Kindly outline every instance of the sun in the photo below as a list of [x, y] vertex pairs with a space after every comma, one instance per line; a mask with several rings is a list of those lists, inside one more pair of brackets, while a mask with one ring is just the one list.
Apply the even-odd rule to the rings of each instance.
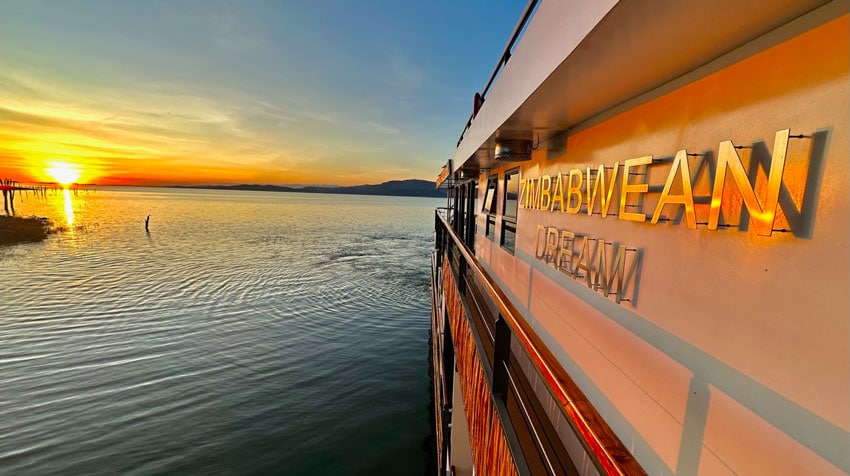
[[77, 182], [81, 175], [81, 171], [76, 166], [63, 162], [52, 162], [50, 167], [44, 170], [58, 183], [63, 186], [66, 186]]

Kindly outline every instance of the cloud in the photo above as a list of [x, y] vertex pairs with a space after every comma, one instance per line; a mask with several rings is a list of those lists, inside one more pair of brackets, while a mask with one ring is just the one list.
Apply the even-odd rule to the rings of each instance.
[[400, 134], [400, 130], [396, 128], [377, 122], [368, 121], [364, 123], [371, 128], [382, 133], [392, 135], [396, 135]]
[[105, 182], [111, 175], [124, 183], [134, 176], [145, 183], [188, 183], [194, 180], [210, 183], [230, 183], [251, 177], [267, 177], [267, 183], [328, 183], [328, 171], [332, 169], [339, 183], [355, 184], [363, 167], [377, 177], [385, 176], [388, 170], [379, 163], [404, 154], [400, 143], [407, 141], [400, 128], [387, 121], [380, 106], [355, 114], [347, 112], [343, 103], [335, 110], [310, 101], [310, 96], [292, 98], [285, 95], [259, 95], [220, 85], [161, 81], [97, 85], [79, 84], [66, 78], [40, 74], [19, 65], [16, 69], [0, 69], [0, 94], [0, 155], [11, 158], [3, 165], [6, 170], [29, 170], [32, 178], [39, 178], [37, 169], [49, 160], [73, 160], [101, 177], [89, 177], [92, 181]]
[[390, 67], [390, 74], [386, 80], [394, 87], [411, 91], [420, 89], [425, 82], [426, 77], [424, 71], [411, 61], [407, 57], [400, 49], [393, 49], [387, 53], [387, 61]]
[[246, 10], [243, 4], [222, 0], [205, 0], [175, 3], [171, 2], [158, 3], [156, 7], [161, 16], [167, 20], [184, 28], [188, 25], [190, 29], [204, 36], [207, 42], [230, 54], [243, 54], [265, 48], [267, 45], [262, 36], [256, 33], [261, 25], [257, 22], [253, 21], [244, 14]]

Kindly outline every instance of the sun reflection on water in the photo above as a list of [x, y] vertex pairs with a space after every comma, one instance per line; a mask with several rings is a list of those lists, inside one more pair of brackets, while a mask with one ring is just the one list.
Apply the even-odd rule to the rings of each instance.
[[63, 189], [64, 203], [64, 211], [67, 225], [69, 228], [73, 226], [74, 222], [74, 215], [73, 202], [71, 197], [71, 193], [68, 188]]

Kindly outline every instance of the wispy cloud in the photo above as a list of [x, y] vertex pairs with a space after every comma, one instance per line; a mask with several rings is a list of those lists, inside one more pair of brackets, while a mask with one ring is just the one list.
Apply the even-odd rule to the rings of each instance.
[[425, 82], [426, 78], [424, 71], [412, 61], [399, 49], [393, 48], [386, 52], [386, 59], [389, 66], [389, 74], [385, 80], [394, 87], [412, 92], [421, 88]]
[[[78, 161], [99, 175], [143, 180], [232, 182], [251, 178], [272, 183], [328, 183], [330, 173], [338, 183], [357, 183], [368, 172], [374, 182], [398, 172], [417, 177], [430, 176], [429, 155], [439, 161], [451, 148], [468, 107], [465, 101], [457, 107], [458, 126], [448, 125], [447, 112], [456, 108], [436, 105], [453, 102], [448, 95], [433, 95], [436, 84], [450, 76], [436, 73], [457, 67], [434, 68], [455, 50], [430, 51], [422, 45], [469, 44], [479, 36], [462, 39], [431, 38], [433, 19], [445, 17], [441, 3], [425, 9], [400, 2], [375, 7], [341, 2], [237, 2], [230, 0], [196, 0], [108, 3], [109, 7], [85, 0], [69, 4], [34, 0], [27, 2], [0, 2], [0, 176], [10, 170], [41, 179], [40, 164], [60, 158]], [[454, 31], [469, 32], [456, 21]]]
[[[88, 168], [92, 175], [119, 176], [135, 173], [145, 176], [141, 164], [155, 164], [163, 181], [196, 181], [220, 172], [219, 183], [265, 177], [267, 182], [327, 181], [328, 168], [342, 174], [354, 173], [354, 162], [373, 163], [383, 157], [400, 155], [406, 139], [399, 128], [379, 120], [362, 120], [346, 112], [310, 108], [309, 104], [292, 101], [276, 101], [230, 90], [187, 91], [185, 85], [160, 83], [121, 89], [104, 89], [90, 95], [72, 85], [55, 82], [17, 70], [12, 74], [0, 71], [0, 84], [17, 84], [0, 92], [0, 155], [13, 158], [6, 161], [6, 166], [20, 170], [29, 168], [32, 179], [48, 179], [37, 171], [51, 160], [61, 159], [74, 161]], [[383, 116], [379, 108], [364, 113], [374, 116]], [[370, 167], [373, 175], [379, 167]], [[333, 140], [322, 140], [332, 134]], [[348, 181], [357, 180], [355, 173]]]
[[399, 129], [377, 122], [367, 121], [365, 124], [373, 129], [377, 131], [385, 134], [396, 135], [400, 134]]
[[266, 43], [262, 36], [257, 33], [258, 24], [250, 21], [239, 13], [247, 11], [244, 4], [223, 0], [202, 0], [176, 3], [170, 2], [163, 2], [156, 5], [158, 11], [165, 18], [175, 23], [186, 25], [191, 25], [205, 37], [206, 41], [229, 53], [236, 54], [242, 54], [265, 47]]

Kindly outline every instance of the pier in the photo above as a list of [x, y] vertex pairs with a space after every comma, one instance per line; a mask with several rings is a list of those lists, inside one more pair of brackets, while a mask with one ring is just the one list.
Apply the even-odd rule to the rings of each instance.
[[[14, 202], [16, 194], [31, 194], [34, 196], [46, 197], [48, 192], [63, 189], [57, 184], [36, 184], [22, 185], [17, 181], [10, 179], [2, 179], [0, 182], [0, 191], [2, 191], [4, 204], [4, 209], [6, 216], [15, 216]], [[76, 185], [73, 187], [76, 189]]]
[[2, 191], [5, 215], [0, 215], [0, 245], [28, 242], [35, 242], [43, 240], [51, 233], [51, 226], [46, 218], [34, 217], [18, 217], [15, 208], [15, 198], [30, 196], [45, 199], [52, 193], [57, 193], [64, 190], [69, 190], [76, 194], [81, 190], [87, 190], [86, 187], [75, 184], [68, 187], [53, 183], [22, 184], [14, 179], [0, 179], [0, 191]]

